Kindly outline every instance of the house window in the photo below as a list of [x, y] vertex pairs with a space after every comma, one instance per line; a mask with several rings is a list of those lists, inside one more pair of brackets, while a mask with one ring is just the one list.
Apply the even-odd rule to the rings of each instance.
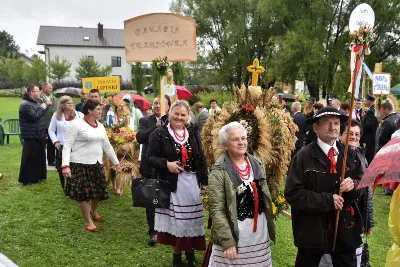
[[121, 57], [112, 56], [111, 58], [112, 60], [112, 67], [121, 67]]
[[94, 56], [88, 56], [89, 59], [93, 59], [94, 61]]

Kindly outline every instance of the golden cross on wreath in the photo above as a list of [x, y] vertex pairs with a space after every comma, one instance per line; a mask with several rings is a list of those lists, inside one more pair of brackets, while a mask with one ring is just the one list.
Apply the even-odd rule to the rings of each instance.
[[259, 60], [256, 58], [255, 60], [254, 58], [253, 65], [248, 65], [247, 69], [251, 74], [252, 72], [252, 80], [251, 85], [253, 86], [257, 86], [258, 84], [258, 78], [259, 74], [264, 73], [265, 71], [264, 67], [260, 66], [259, 64]]

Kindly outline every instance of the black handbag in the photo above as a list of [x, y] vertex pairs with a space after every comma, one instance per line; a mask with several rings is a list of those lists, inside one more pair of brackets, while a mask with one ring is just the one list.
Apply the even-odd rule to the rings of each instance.
[[132, 188], [131, 186], [132, 194], [133, 207], [158, 208], [163, 208], [168, 209], [170, 205], [170, 193], [171, 195], [170, 183], [166, 181], [158, 179], [134, 178], [132, 178]]

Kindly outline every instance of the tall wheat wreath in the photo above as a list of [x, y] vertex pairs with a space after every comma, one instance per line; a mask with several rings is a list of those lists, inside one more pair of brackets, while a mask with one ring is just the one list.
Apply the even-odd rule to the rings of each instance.
[[[261, 89], [254, 80], [259, 78], [253, 74], [253, 78], [252, 85], [247, 88], [243, 85], [240, 88], [234, 85], [235, 99], [225, 106], [220, 112], [210, 116], [204, 126], [201, 134], [202, 136], [204, 152], [206, 156], [208, 167], [212, 166], [217, 158], [224, 152], [219, 142], [218, 134], [220, 129], [225, 125], [233, 121], [238, 121], [248, 130], [248, 152], [261, 160], [271, 175], [268, 182], [273, 200], [279, 193], [281, 184], [285, 180], [291, 158], [291, 153], [295, 148], [296, 138], [295, 134], [298, 129], [297, 125], [293, 121], [289, 113], [284, 112], [276, 103], [272, 102], [272, 98], [276, 92], [272, 89], [266, 90], [263, 93]], [[260, 71], [253, 67], [258, 66], [257, 58], [248, 69], [255, 69], [256, 73], [260, 73]]]

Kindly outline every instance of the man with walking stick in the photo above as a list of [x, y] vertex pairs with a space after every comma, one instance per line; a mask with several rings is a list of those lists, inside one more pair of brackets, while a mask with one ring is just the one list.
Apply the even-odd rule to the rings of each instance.
[[[298, 249], [295, 267], [318, 267], [322, 256], [330, 253], [334, 267], [357, 267], [357, 261], [355, 252], [361, 243], [362, 223], [361, 216], [355, 201], [362, 192], [356, 188], [361, 177], [355, 177], [355, 167], [353, 161], [348, 158], [345, 169], [345, 179], [340, 183], [344, 154], [344, 146], [337, 141], [340, 133], [340, 124], [346, 122], [348, 117], [339, 113], [337, 109], [330, 107], [324, 107], [318, 111], [314, 117], [307, 120], [306, 123], [312, 126], [318, 137], [317, 140], [300, 150], [293, 158], [289, 170], [285, 191], [285, 196], [292, 208], [292, 225], [295, 245]], [[333, 250], [333, 243], [335, 224], [335, 215], [337, 210], [340, 210], [336, 248]], [[341, 198], [339, 192], [343, 193]]]

